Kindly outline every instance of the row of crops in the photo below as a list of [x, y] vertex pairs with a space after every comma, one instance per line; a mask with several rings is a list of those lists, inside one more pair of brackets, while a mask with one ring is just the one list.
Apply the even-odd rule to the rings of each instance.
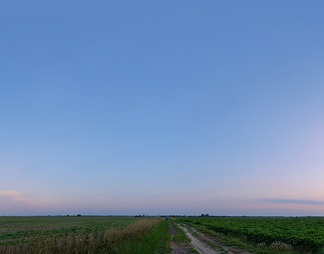
[[297, 250], [314, 253], [319, 253], [324, 251], [324, 217], [205, 217], [199, 218], [183, 218], [182, 221], [202, 226], [208, 229], [228, 235], [234, 236], [246, 239], [248, 241], [255, 244], [262, 244], [268, 246], [277, 242], [288, 244]]
[[50, 216], [36, 217], [31, 216], [29, 217], [0, 217], [0, 245], [4, 242], [16, 242], [27, 237], [50, 236], [59, 236], [64, 237], [70, 234], [85, 234], [91, 232], [106, 230], [107, 228], [120, 229], [126, 228], [129, 225], [139, 220], [138, 218], [126, 217], [101, 217], [97, 216], [89, 217], [76, 217]]
[[98, 217], [94, 216], [90, 217], [50, 217], [0, 217], [0, 254], [20, 254], [24, 253], [63, 254], [114, 253], [127, 254], [132, 253], [137, 254], [154, 253], [170, 253], [170, 239], [168, 222], [159, 218], [110, 217]]

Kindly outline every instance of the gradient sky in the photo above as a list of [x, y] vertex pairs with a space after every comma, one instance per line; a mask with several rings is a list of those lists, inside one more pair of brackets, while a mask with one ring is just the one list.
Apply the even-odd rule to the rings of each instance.
[[0, 215], [95, 214], [196, 214], [207, 213], [215, 215], [324, 215], [324, 1], [272, 0], [219, 1], [167, 0], [162, 1], [98, 0], [2, 0], [0, 4]]

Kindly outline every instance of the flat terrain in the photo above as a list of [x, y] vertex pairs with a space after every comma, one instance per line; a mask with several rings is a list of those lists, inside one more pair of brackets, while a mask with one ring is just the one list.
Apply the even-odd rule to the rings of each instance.
[[172, 246], [173, 254], [187, 254], [191, 253], [208, 254], [250, 254], [249, 252], [235, 248], [227, 246], [216, 241], [216, 239], [198, 231], [198, 230], [190, 226], [184, 224], [174, 223], [170, 223], [170, 230], [172, 235], [174, 236], [181, 233], [179, 231], [183, 232], [187, 237], [188, 241], [187, 243], [183, 237], [182, 242], [176, 241], [172, 241]]
[[79, 216], [56, 216], [36, 217], [31, 216], [29, 217], [0, 217], [0, 244], [6, 242], [16, 242], [26, 237], [49, 236], [65, 236], [71, 234], [81, 234], [109, 229], [122, 229], [139, 220], [141, 218], [127, 217], [123, 217]]
[[61, 216], [53, 217], [0, 217], [0, 254], [40, 253], [45, 254], [71, 254], [76, 253], [81, 254], [100, 253], [137, 254], [249, 254], [324, 254], [324, 217], [318, 217], [178, 217], [174, 217], [167, 220], [160, 218], [108, 217]]
[[61, 254], [108, 254], [112, 253], [125, 254], [141, 254], [148, 253], [163, 254], [171, 252], [170, 241], [170, 237], [168, 224], [165, 220], [158, 218], [111, 217], [87, 217], [79, 216], [75, 217], [0, 217], [0, 254], [20, 254], [24, 253]]
[[205, 242], [213, 246], [218, 246], [222, 248], [223, 253], [263, 253], [267, 254], [284, 253], [297, 253], [306, 254], [313, 253], [324, 254], [324, 217], [192, 217], [188, 218], [178, 218], [176, 222], [186, 225], [187, 228], [191, 228], [191, 233]]
[[184, 231], [191, 241], [192, 242], [190, 242], [193, 247], [198, 253], [203, 254], [221, 254], [221, 252], [217, 251], [214, 250], [201, 241], [196, 237], [191, 234], [186, 226], [182, 225], [179, 225], [180, 229]]

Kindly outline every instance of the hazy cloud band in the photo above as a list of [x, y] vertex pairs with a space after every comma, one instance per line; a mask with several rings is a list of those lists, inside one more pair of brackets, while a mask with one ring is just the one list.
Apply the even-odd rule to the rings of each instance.
[[324, 201], [309, 200], [297, 199], [263, 199], [262, 202], [267, 203], [272, 203], [289, 204], [297, 204], [314, 205], [324, 205]]

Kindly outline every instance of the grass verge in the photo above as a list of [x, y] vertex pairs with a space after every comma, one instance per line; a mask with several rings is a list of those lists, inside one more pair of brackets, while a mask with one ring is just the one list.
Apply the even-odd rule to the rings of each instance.
[[179, 227], [177, 223], [171, 222], [170, 222], [176, 230], [176, 233], [172, 235], [172, 242], [181, 248], [183, 248], [187, 250], [189, 254], [197, 254], [200, 252], [198, 252], [194, 249], [190, 243], [191, 243], [191, 241], [184, 231]]

